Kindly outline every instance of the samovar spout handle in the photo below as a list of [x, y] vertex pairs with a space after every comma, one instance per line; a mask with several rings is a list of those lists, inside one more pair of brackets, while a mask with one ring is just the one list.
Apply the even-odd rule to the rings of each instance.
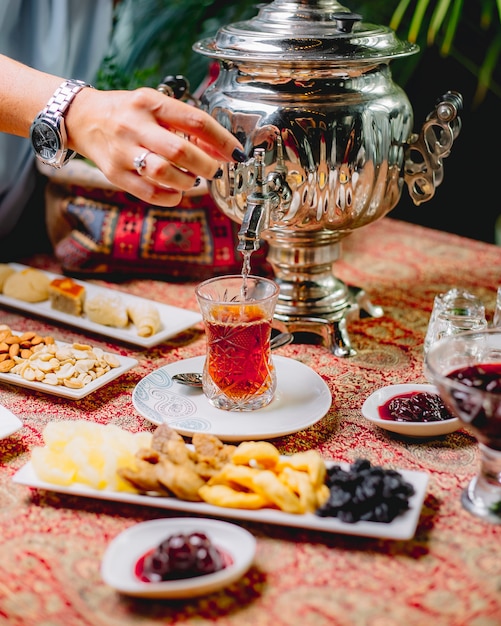
[[259, 249], [261, 241], [261, 232], [265, 229], [266, 217], [266, 212], [264, 204], [254, 204], [249, 206], [244, 216], [238, 235], [238, 241], [237, 250], [241, 252], [248, 251], [255, 251]]
[[428, 115], [419, 135], [413, 134], [406, 150], [404, 172], [404, 179], [407, 184], [410, 195], [416, 206], [433, 198], [436, 189], [441, 183], [443, 179], [443, 159], [449, 155], [454, 141], [457, 137], [461, 128], [461, 120], [459, 115], [462, 110], [463, 102], [462, 95], [454, 91], [449, 91], [438, 100], [434, 110]]
[[239, 242], [237, 246], [237, 251], [254, 251], [260, 248], [261, 232], [268, 227], [269, 218], [268, 220], [264, 190], [264, 165], [265, 151], [261, 148], [256, 148], [250, 163], [246, 164], [246, 167], [253, 167], [253, 187], [246, 200], [246, 208], [238, 235]]

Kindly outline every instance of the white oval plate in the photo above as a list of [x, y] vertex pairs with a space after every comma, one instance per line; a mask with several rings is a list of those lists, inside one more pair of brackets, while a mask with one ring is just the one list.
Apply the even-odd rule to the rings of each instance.
[[[238, 525], [226, 522], [201, 518], [170, 518], [147, 521], [133, 526], [118, 535], [109, 545], [103, 557], [101, 568], [101, 576], [106, 583], [123, 594], [146, 598], [187, 598], [211, 593], [231, 584], [243, 576], [250, 567], [254, 559], [256, 548], [256, 541], [253, 535]], [[233, 562], [219, 572], [180, 580], [149, 583], [139, 580], [134, 571], [137, 561], [147, 552], [156, 547], [169, 536], [178, 532], [188, 533], [196, 531], [204, 532], [214, 545], [231, 556]]]
[[311, 368], [294, 359], [278, 356], [272, 356], [277, 372], [277, 390], [274, 398], [268, 406], [251, 412], [238, 412], [221, 410], [212, 406], [200, 388], [189, 387], [172, 380], [172, 375], [181, 372], [202, 372], [205, 357], [195, 357], [164, 366], [146, 376], [136, 386], [132, 395], [134, 407], [145, 418], [157, 426], [165, 422], [183, 436], [192, 437], [195, 432], [210, 433], [225, 441], [238, 441], [274, 438], [303, 430], [320, 420], [328, 411], [332, 402], [331, 392], [324, 380]]
[[[409, 509], [388, 524], [368, 521], [360, 521], [354, 524], [332, 517], [320, 517], [313, 513], [298, 514], [286, 513], [280, 510], [269, 508], [255, 510], [221, 507], [203, 502], [184, 501], [170, 496], [147, 495], [103, 489], [95, 489], [79, 483], [64, 486], [43, 481], [38, 477], [30, 460], [13, 477], [14, 483], [32, 488], [87, 498], [152, 507], [200, 516], [221, 517], [255, 523], [270, 524], [313, 530], [329, 533], [337, 533], [386, 539], [403, 540], [411, 539], [415, 533], [426, 494], [429, 476], [424, 472], [396, 468], [406, 481], [413, 485], [415, 492], [409, 500]], [[340, 461], [327, 461], [329, 466]], [[341, 463], [344, 468], [349, 469], [345, 464]]]
[[[146, 301], [154, 304], [158, 311], [161, 322], [161, 329], [151, 336], [145, 337], [138, 336], [135, 326], [131, 323], [125, 328], [118, 328], [107, 326], [91, 321], [85, 316], [76, 316], [53, 309], [49, 299], [36, 303], [30, 303], [0, 294], [0, 304], [32, 315], [36, 315], [86, 331], [145, 348], [151, 348], [176, 335], [201, 321], [202, 317], [200, 313], [145, 299], [120, 290], [116, 290], [126, 305], [136, 302]], [[84, 286], [88, 297], [107, 292], [107, 288], [98, 286], [86, 281], [74, 280], [80, 285]], [[29, 266], [10, 262], [11, 267], [17, 271], [26, 270]], [[41, 269], [50, 279], [64, 277]]]
[[416, 391], [438, 394], [438, 390], [435, 386], [428, 384], [414, 384], [397, 384], [384, 387], [371, 394], [364, 402], [361, 410], [364, 417], [380, 428], [405, 436], [423, 438], [438, 436], [448, 434], [453, 432], [460, 428], [461, 424], [458, 418], [433, 422], [402, 422], [390, 420], [384, 420], [379, 417], [378, 407], [381, 406], [390, 399], [398, 395]]

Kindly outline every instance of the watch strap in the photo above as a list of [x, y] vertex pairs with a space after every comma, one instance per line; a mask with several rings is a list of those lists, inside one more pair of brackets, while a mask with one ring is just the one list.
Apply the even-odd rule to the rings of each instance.
[[[60, 129], [59, 135], [63, 144], [66, 142], [66, 133], [64, 129], [64, 116], [75, 96], [83, 89], [87, 87], [92, 88], [92, 85], [80, 80], [72, 79], [64, 81], [56, 90], [49, 100], [46, 106], [37, 116], [32, 127], [39, 120], [44, 120], [51, 124], [54, 128]], [[75, 152], [69, 149], [66, 145], [61, 145], [58, 158], [50, 162], [45, 160], [41, 155], [36, 152], [37, 158], [43, 162], [56, 168], [62, 168], [71, 158], [75, 156]]]
[[49, 100], [45, 108], [41, 113], [45, 116], [56, 117], [60, 115], [64, 115], [76, 94], [84, 88], [87, 87], [91, 87], [91, 85], [80, 80], [65, 80], [56, 90]]

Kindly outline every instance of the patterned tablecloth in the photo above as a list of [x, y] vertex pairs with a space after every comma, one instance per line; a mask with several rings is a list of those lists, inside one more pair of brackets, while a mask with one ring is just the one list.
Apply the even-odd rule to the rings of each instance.
[[[198, 599], [171, 601], [140, 600], [122, 597], [100, 579], [100, 562], [107, 545], [120, 532], [138, 522], [171, 515], [168, 511], [87, 499], [36, 490], [12, 483], [11, 476], [29, 460], [31, 448], [41, 444], [41, 431], [50, 420], [86, 418], [100, 423], [113, 423], [133, 432], [155, 428], [136, 413], [131, 400], [132, 390], [144, 376], [162, 365], [204, 353], [205, 339], [200, 324], [149, 350], [137, 349], [45, 320], [0, 308], [0, 321], [17, 330], [33, 329], [65, 341], [85, 341], [139, 360], [138, 366], [99, 391], [77, 402], [1, 384], [0, 402], [23, 420], [23, 428], [0, 442], [0, 624], [44, 626], [106, 626], [174, 624], [261, 626], [444, 626], [493, 626], [501, 624], [501, 525], [490, 525], [468, 514], [460, 505], [460, 492], [479, 467], [477, 442], [464, 430], [433, 440], [405, 440], [378, 429], [364, 419], [360, 410], [364, 399], [378, 387], [397, 382], [425, 382], [422, 369], [422, 345], [435, 293], [460, 285], [482, 297], [492, 317], [497, 286], [501, 284], [501, 248], [386, 218], [354, 233], [344, 241], [341, 258], [335, 265], [336, 277], [366, 290], [372, 302], [383, 307], [384, 317], [353, 320], [348, 330], [357, 354], [350, 358], [337, 358], [322, 345], [294, 344], [281, 349], [281, 354], [306, 364], [318, 372], [332, 390], [332, 406], [324, 418], [306, 430], [274, 441], [284, 454], [314, 448], [325, 457], [350, 462], [361, 456], [384, 466], [428, 472], [430, 479], [415, 538], [407, 541], [382, 540], [242, 522], [258, 539], [255, 563], [244, 578], [223, 591]], [[193, 284], [174, 284], [150, 280], [134, 280], [110, 287], [196, 311]], [[25, 262], [58, 272], [58, 267], [51, 258], [38, 257]]]

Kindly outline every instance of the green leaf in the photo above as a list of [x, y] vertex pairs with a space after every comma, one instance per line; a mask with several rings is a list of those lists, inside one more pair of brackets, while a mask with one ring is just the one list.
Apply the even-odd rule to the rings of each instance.
[[438, 0], [437, 5], [434, 10], [430, 23], [428, 31], [428, 35], [427, 39], [428, 45], [432, 45], [435, 41], [437, 33], [441, 28], [446, 16], [449, 9], [451, 0]]
[[489, 47], [484, 61], [479, 70], [477, 88], [474, 97], [474, 104], [477, 105], [484, 99], [491, 85], [493, 73], [498, 64], [501, 53], [501, 34], [498, 35]]
[[418, 1], [411, 23], [408, 37], [410, 42], [415, 42], [417, 39], [422, 26], [422, 23], [430, 0], [418, 0]]
[[394, 31], [398, 30], [402, 21], [404, 15], [407, 10], [408, 6], [409, 6], [410, 0], [400, 0], [397, 7], [396, 7], [390, 22], [390, 26]]
[[448, 55], [452, 46], [457, 29], [459, 21], [461, 17], [463, 4], [463, 0], [454, 0], [454, 1], [450, 18], [448, 22], [445, 34], [444, 39], [441, 46], [441, 52], [444, 56]]

